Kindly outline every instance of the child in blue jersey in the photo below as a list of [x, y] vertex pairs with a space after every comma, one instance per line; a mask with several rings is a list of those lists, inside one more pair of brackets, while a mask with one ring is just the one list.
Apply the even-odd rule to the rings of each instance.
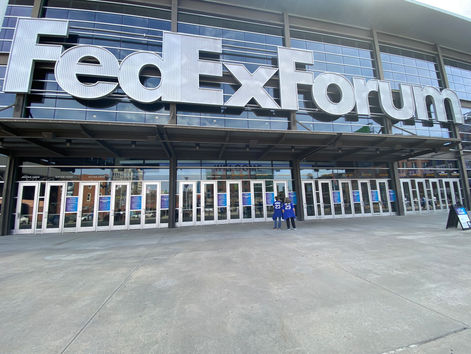
[[277, 196], [275, 197], [275, 201], [273, 204], [273, 215], [274, 225], [273, 229], [281, 229], [282, 209], [282, 202], [281, 202], [279, 197]]
[[295, 218], [295, 208], [293, 204], [290, 200], [291, 199], [286, 199], [285, 202], [282, 207], [283, 218], [286, 220], [288, 231], [290, 228], [290, 224], [291, 222], [292, 229], [296, 231]]

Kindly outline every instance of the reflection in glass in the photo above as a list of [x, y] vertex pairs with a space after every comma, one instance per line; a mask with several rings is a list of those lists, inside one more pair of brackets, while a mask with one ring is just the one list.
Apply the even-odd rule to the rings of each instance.
[[145, 190], [146, 194], [145, 205], [145, 224], [154, 224], [156, 223], [157, 213], [157, 184], [147, 184]]
[[189, 222], [193, 221], [193, 195], [194, 191], [193, 184], [183, 184], [182, 187], [182, 197], [183, 195], [182, 202], [182, 221], [185, 222]]
[[126, 224], [126, 217], [127, 209], [126, 211], [127, 195], [127, 185], [123, 184], [116, 184], [114, 190], [115, 195], [114, 204], [114, 218], [113, 225], [117, 226], [121, 226]]
[[49, 188], [48, 211], [47, 214], [47, 228], [60, 228], [60, 218], [62, 198], [63, 186], [50, 185]]
[[230, 195], [230, 219], [238, 219], [240, 218], [239, 209], [240, 205], [239, 194], [239, 184], [237, 183], [229, 183]]
[[80, 227], [93, 227], [94, 225], [95, 209], [95, 205], [96, 185], [90, 185], [82, 184], [82, 195], [81, 216], [81, 220]]
[[23, 186], [21, 204], [20, 208], [20, 212], [18, 216], [19, 220], [19, 228], [23, 230], [32, 229], [34, 205], [34, 201], [36, 186]]

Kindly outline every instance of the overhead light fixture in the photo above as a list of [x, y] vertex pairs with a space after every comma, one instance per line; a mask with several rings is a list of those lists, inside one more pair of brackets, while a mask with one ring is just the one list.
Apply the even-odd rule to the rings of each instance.
[[70, 147], [72, 142], [71, 139], [67, 139], [66, 142], [66, 147]]

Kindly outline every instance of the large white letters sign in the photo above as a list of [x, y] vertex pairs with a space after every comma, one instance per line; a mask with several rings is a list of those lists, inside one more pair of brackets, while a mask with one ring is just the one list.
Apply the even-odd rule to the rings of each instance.
[[[415, 117], [422, 120], [428, 120], [427, 99], [431, 100], [437, 120], [441, 122], [448, 121], [444, 101], [448, 100], [454, 122], [463, 123], [460, 101], [456, 93], [448, 89], [441, 90], [428, 86], [424, 87], [400, 84], [401, 107], [396, 107], [393, 98], [393, 93], [389, 82], [373, 79], [354, 78], [351, 82], [343, 76], [335, 73], [325, 73], [314, 76], [313, 72], [297, 69], [297, 65], [313, 65], [313, 51], [278, 47], [278, 68], [260, 66], [253, 74], [244, 65], [224, 63], [219, 60], [200, 59], [201, 52], [222, 54], [222, 39], [177, 33], [164, 32], [162, 56], [154, 52], [140, 51], [130, 54], [119, 63], [118, 59], [106, 49], [98, 46], [78, 45], [64, 51], [60, 45], [39, 44], [40, 35], [63, 37], [68, 36], [68, 20], [61, 20], [19, 18], [6, 71], [3, 91], [14, 93], [29, 93], [35, 62], [44, 61], [55, 62], [55, 76], [59, 85], [72, 96], [83, 99], [99, 99], [113, 92], [118, 85], [133, 100], [144, 103], [159, 101], [238, 107], [243, 107], [253, 99], [263, 109], [298, 110], [298, 85], [310, 86], [313, 100], [319, 109], [328, 114], [339, 116], [351, 112], [356, 108], [357, 115], [370, 115], [368, 98], [371, 92], [377, 92], [381, 109], [387, 117], [397, 120], [405, 120]], [[223, 64], [240, 84], [239, 88], [225, 103], [222, 89], [200, 88], [200, 75], [223, 77]], [[146, 87], [139, 81], [140, 72], [147, 67], [154, 67], [161, 72], [161, 81], [157, 87]], [[279, 105], [263, 86], [278, 72], [281, 105]], [[339, 102], [332, 101], [327, 91], [333, 86], [340, 95]], [[93, 78], [92, 83], [81, 82], [79, 75]]]

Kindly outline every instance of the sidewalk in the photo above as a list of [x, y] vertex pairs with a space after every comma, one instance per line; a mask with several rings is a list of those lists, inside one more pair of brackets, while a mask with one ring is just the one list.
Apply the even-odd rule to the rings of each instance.
[[94, 353], [98, 352], [147, 353], [471, 353], [471, 231], [445, 230], [447, 213], [424, 215], [317, 220], [298, 223], [296, 231], [273, 231], [271, 223], [236, 224], [152, 230], [0, 237], [0, 353]]

